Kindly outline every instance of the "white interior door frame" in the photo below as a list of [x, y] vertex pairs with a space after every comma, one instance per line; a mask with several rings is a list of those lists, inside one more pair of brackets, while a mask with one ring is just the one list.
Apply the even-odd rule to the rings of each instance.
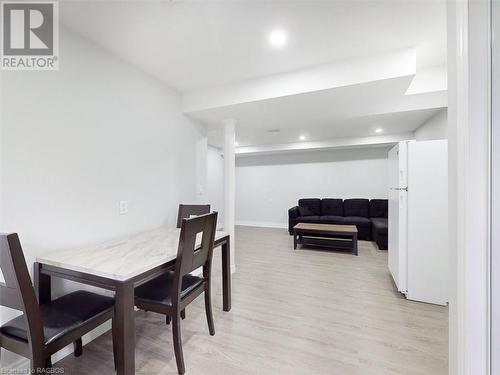
[[490, 80], [490, 0], [456, 0], [448, 2], [448, 35], [449, 91], [450, 191], [450, 274], [451, 278], [450, 313], [450, 351], [449, 366], [450, 374], [490, 374], [490, 300], [489, 296], [490, 274], [490, 168]]
[[500, 36], [500, 2], [492, 2], [491, 13], [492, 16], [491, 21], [492, 44], [491, 55], [491, 111], [491, 164], [492, 181], [491, 190], [491, 257], [491, 313], [490, 317], [491, 323], [491, 372], [496, 375], [500, 375], [500, 266], [500, 232], [495, 229], [500, 227], [500, 106], [498, 105], [500, 98], [500, 39], [497, 38]]

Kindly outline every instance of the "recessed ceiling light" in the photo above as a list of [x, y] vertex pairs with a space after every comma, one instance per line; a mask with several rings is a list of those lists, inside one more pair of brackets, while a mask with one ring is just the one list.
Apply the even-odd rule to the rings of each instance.
[[285, 46], [287, 42], [288, 38], [287, 34], [284, 30], [280, 29], [274, 29], [269, 35], [268, 40], [271, 46], [272, 46], [276, 48], [281, 48]]
[[237, 146], [235, 147], [239, 146], [239, 143], [235, 141], [234, 144], [234, 146]]
[[307, 138], [303, 135], [302, 135], [298, 138], [302, 141], [306, 139]]
[[375, 129], [376, 134], [377, 133], [379, 133], [383, 132], [383, 129], [382, 128], [379, 128]]

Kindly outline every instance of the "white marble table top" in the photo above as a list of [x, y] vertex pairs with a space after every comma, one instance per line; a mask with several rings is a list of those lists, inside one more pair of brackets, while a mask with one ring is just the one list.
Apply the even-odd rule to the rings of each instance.
[[[117, 280], [121, 281], [130, 279], [147, 271], [175, 259], [177, 254], [180, 229], [159, 228], [154, 230], [93, 246], [48, 253], [37, 257], [37, 262], [44, 264]], [[216, 240], [226, 236], [227, 232], [217, 231], [215, 236]]]

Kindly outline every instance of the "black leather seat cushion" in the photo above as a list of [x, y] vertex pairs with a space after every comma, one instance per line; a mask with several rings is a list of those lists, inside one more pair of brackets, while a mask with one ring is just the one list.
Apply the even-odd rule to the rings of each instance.
[[307, 223], [320, 223], [320, 216], [301, 216], [296, 219], [296, 220], [299, 224], [300, 222]]
[[386, 230], [387, 232], [388, 226], [388, 219], [386, 218], [372, 218], [369, 220], [371, 220], [373, 227], [379, 230]]
[[344, 216], [349, 217], [362, 217], [369, 218], [369, 199], [346, 199], [343, 203], [344, 212]]
[[[85, 291], [77, 291], [59, 298], [49, 303], [40, 306], [44, 327], [44, 335], [46, 344], [49, 344], [64, 335], [80, 327], [94, 318], [111, 311], [114, 307], [114, 299], [112, 298]], [[24, 316], [22, 315], [9, 321], [0, 327], [0, 332], [28, 342], [28, 334]]]
[[320, 219], [320, 223], [329, 224], [344, 224], [345, 222], [344, 217], [340, 216], [321, 216]]
[[343, 200], [341, 199], [332, 199], [326, 198], [328, 199], [322, 199], [321, 202], [321, 215], [326, 216], [342, 216], [344, 215], [343, 210]]
[[310, 216], [317, 216], [321, 215], [321, 200], [316, 198], [309, 198], [305, 199], [300, 199], [298, 202], [298, 206], [301, 207], [306, 208], [311, 212]]
[[388, 200], [386, 199], [374, 199], [370, 200], [370, 217], [373, 218], [387, 218], [388, 216]]
[[356, 217], [350, 216], [344, 218], [344, 224], [349, 225], [355, 225], [359, 227], [370, 227], [371, 225], [370, 219], [363, 217]]
[[[172, 305], [171, 295], [174, 276], [174, 271], [169, 271], [169, 272], [158, 277], [140, 286], [135, 289], [135, 299], [144, 302]], [[181, 298], [184, 297], [196, 288], [203, 283], [203, 278], [188, 274], [183, 277], [181, 289]]]

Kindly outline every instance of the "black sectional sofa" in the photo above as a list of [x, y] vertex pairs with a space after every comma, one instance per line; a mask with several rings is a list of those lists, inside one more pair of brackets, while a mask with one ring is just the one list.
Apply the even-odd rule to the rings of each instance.
[[358, 238], [364, 240], [371, 240], [375, 241], [380, 249], [387, 249], [388, 217], [388, 200], [384, 199], [374, 199], [370, 200], [366, 199], [336, 199], [326, 198], [322, 199], [312, 198], [300, 199], [297, 206], [289, 209], [289, 234], [293, 235], [293, 228], [296, 224], [301, 222], [312, 223], [337, 224], [356, 225], [358, 230]]

